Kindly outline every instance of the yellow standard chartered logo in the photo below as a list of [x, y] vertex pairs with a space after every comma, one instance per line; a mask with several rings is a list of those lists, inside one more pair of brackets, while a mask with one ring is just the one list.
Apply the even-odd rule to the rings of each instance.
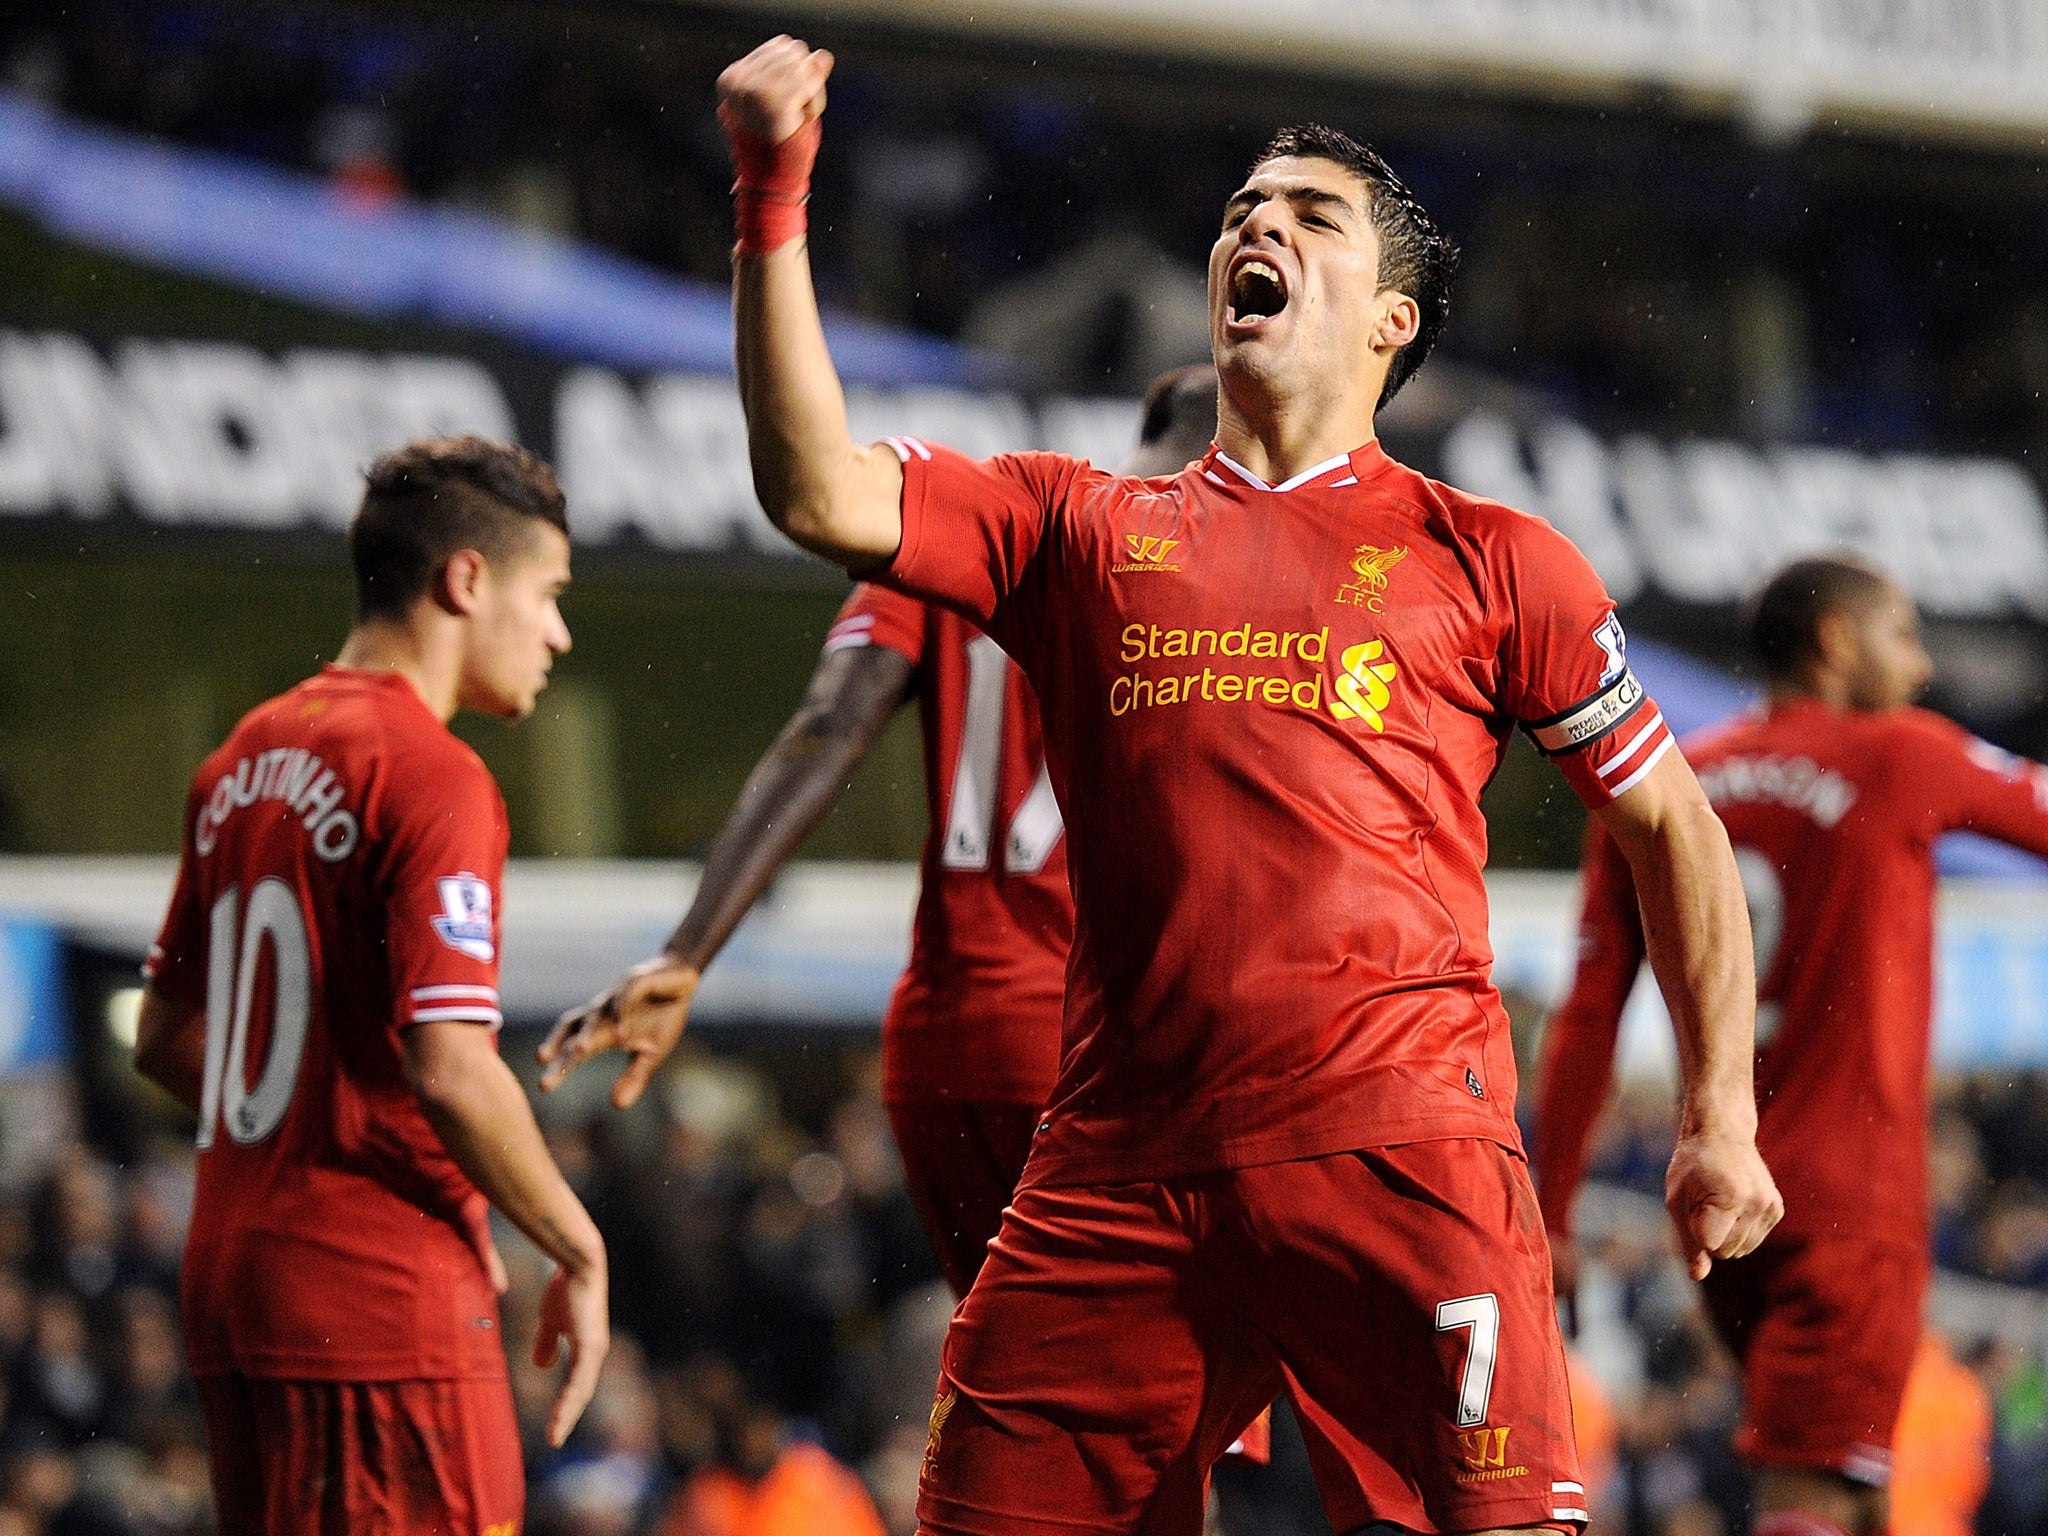
[[1320, 716], [1326, 706], [1337, 721], [1362, 720], [1375, 733], [1383, 733], [1392, 695], [1389, 685], [1400, 671], [1380, 639], [1346, 647], [1337, 665], [1328, 664], [1331, 639], [1328, 625], [1307, 631], [1262, 630], [1247, 621], [1234, 628], [1192, 629], [1133, 623], [1122, 631], [1121, 659], [1130, 669], [1112, 679], [1107, 700], [1112, 717], [1162, 707], [1201, 704], [1258, 704]]
[[1392, 660], [1383, 660], [1384, 642], [1374, 640], [1346, 648], [1341, 657], [1341, 671], [1334, 684], [1334, 697], [1330, 705], [1333, 715], [1341, 721], [1361, 717], [1375, 733], [1384, 731], [1383, 713], [1391, 702], [1390, 684], [1399, 670]]

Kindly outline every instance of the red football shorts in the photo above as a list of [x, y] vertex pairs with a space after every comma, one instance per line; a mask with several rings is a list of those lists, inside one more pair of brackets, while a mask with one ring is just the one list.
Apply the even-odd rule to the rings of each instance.
[[934, 1536], [1051, 1536], [1054, 1532], [1176, 1533], [1200, 1529], [1209, 1465], [1259, 1410], [1284, 1389], [1297, 1409], [1324, 1505], [1337, 1531], [1385, 1521], [1422, 1533], [1543, 1525], [1574, 1529], [1587, 1518], [1574, 1447], [1569, 1390], [1539, 1212], [1521, 1159], [1491, 1142], [1453, 1139], [1127, 1186], [1027, 1187], [1017, 1193], [986, 1264], [950, 1328], [921, 1481], [920, 1529]]
[[908, 1192], [955, 1295], [964, 1296], [981, 1267], [1023, 1170], [1042, 1111], [1041, 1105], [1013, 1102], [970, 1102], [936, 1099], [892, 1101], [886, 1107], [904, 1167]]
[[1774, 1236], [1743, 1260], [1717, 1262], [1703, 1285], [1709, 1312], [1720, 1334], [1742, 1365], [1746, 1389], [1744, 1417], [1734, 1443], [1739, 1454], [1758, 1465], [1834, 1472], [1867, 1485], [1884, 1486], [1890, 1478], [1892, 1439], [1919, 1340], [1927, 1272], [1926, 1253], [1915, 1245], [1845, 1236]]
[[506, 1380], [288, 1381], [228, 1375], [203, 1377], [198, 1383], [209, 1435], [213, 1485], [221, 1532], [247, 1536], [519, 1536], [523, 1517], [524, 1469], [512, 1399]]

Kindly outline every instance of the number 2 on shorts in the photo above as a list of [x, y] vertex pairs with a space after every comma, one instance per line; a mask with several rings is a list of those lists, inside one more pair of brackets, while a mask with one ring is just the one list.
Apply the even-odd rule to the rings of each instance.
[[1500, 1321], [1499, 1306], [1495, 1294], [1487, 1293], [1440, 1302], [1435, 1312], [1435, 1329], [1441, 1333], [1467, 1327], [1471, 1330], [1468, 1352], [1460, 1383], [1456, 1424], [1465, 1429], [1485, 1423], [1495, 1371]]

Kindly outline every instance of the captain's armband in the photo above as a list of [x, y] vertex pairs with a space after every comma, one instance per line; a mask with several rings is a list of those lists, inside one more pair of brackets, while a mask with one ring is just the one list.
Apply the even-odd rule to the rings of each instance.
[[1625, 666], [1618, 675], [1593, 695], [1561, 713], [1540, 721], [1524, 722], [1524, 729], [1542, 755], [1554, 757], [1580, 751], [1615, 731], [1633, 715], [1645, 700], [1644, 689]]

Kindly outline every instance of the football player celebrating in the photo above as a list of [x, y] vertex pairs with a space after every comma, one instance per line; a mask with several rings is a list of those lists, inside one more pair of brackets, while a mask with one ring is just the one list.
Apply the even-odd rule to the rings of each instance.
[[[1926, 1153], [1935, 887], [1933, 843], [1941, 832], [1966, 828], [2048, 855], [2048, 784], [2039, 768], [1984, 744], [1941, 717], [1909, 705], [1932, 675], [1910, 598], [1876, 568], [1851, 557], [1797, 560], [1764, 585], [1746, 617], [1747, 642], [1769, 688], [1762, 710], [1689, 742], [1686, 751], [1733, 841], [1751, 907], [1758, 989], [1758, 1142], [1775, 1177], [1794, 1194], [1784, 1222], [1751, 1256], [1714, 1268], [1704, 1291], [1714, 1325], [1742, 1363], [1747, 1392], [1736, 1448], [1758, 1471], [1758, 1536], [1869, 1536], [1884, 1528], [1893, 1431], [1916, 1350], [1929, 1263]], [[1577, 1280], [1569, 1219], [1592, 1126], [1608, 1093], [1620, 1017], [1645, 953], [1636, 878], [1602, 827], [1589, 829], [1578, 975], [1544, 1037], [1536, 1170], [1562, 1291]]]
[[[910, 961], [883, 1020], [883, 1092], [912, 1198], [951, 1287], [966, 1294], [1015, 1187], [1058, 1070], [1065, 965], [1073, 924], [1062, 822], [1043, 761], [1037, 703], [1022, 675], [994, 642], [954, 612], [869, 583], [858, 584], [831, 629], [801, 706], [755, 769], [711, 848], [692, 904], [660, 955], [584, 1008], [565, 1014], [539, 1050], [547, 1090], [595, 1053], [624, 1049], [632, 1058], [612, 1093], [618, 1108], [632, 1105], [681, 1035], [703, 972], [796, 849], [823, 819], [890, 717], [915, 697], [923, 733], [928, 827]], [[1207, 449], [1215, 424], [1215, 375], [1203, 366], [1161, 376], [1147, 393], [1133, 474], [1171, 475]]]
[[250, 712], [200, 768], [188, 800], [180, 868], [162, 934], [150, 954], [136, 1063], [198, 1115], [197, 1195], [181, 1277], [189, 1357], [205, 1410], [221, 1529], [281, 1536], [313, 1531], [514, 1533], [520, 1527], [525, 1483], [496, 1301], [505, 1273], [487, 1234], [488, 1199], [557, 1263], [542, 1305], [535, 1362], [550, 1366], [566, 1336], [572, 1361], [546, 1429], [559, 1447], [590, 1398], [608, 1343], [606, 1257], [599, 1233], [549, 1155], [520, 1085], [497, 1053], [499, 888], [509, 835], [503, 800], [484, 763], [446, 727], [458, 708], [518, 719], [528, 714], [569, 637], [556, 602], [570, 575], [564, 500], [547, 465], [517, 448], [469, 438], [418, 442], [375, 462], [349, 535], [359, 614], [334, 666]]
[[1520, 722], [1630, 852], [1653, 915], [1650, 946], [1682, 1022], [1686, 1120], [1671, 1174], [1671, 1209], [1696, 1272], [1751, 1249], [1777, 1217], [1777, 1195], [1753, 1145], [1752, 986], [1742, 893], [1724, 833], [1627, 666], [1612, 606], [1584, 559], [1544, 523], [1431, 482], [1389, 459], [1373, 434], [1376, 408], [1420, 363], [1446, 315], [1451, 248], [1379, 156], [1328, 128], [1282, 133], [1227, 204], [1209, 265], [1212, 342], [1220, 386], [1217, 446], [1167, 483], [1119, 477], [1052, 453], [975, 461], [912, 438], [855, 445], [809, 281], [803, 215], [831, 56], [778, 37], [724, 72], [719, 107], [737, 159], [736, 354], [758, 496], [779, 528], [852, 571], [967, 614], [1019, 664], [1039, 697], [1049, 771], [1066, 815], [1075, 913], [1060, 1075], [1002, 1229], [949, 1331], [921, 1489], [920, 1520], [930, 1533], [1196, 1532], [1208, 1468], [1242, 1423], [1283, 1389], [1302, 1418], [1323, 1500], [1338, 1531], [1382, 1521], [1434, 1533], [1577, 1526], [1585, 1517], [1541, 1221], [1519, 1152], [1508, 1024], [1490, 980], [1479, 794]]

